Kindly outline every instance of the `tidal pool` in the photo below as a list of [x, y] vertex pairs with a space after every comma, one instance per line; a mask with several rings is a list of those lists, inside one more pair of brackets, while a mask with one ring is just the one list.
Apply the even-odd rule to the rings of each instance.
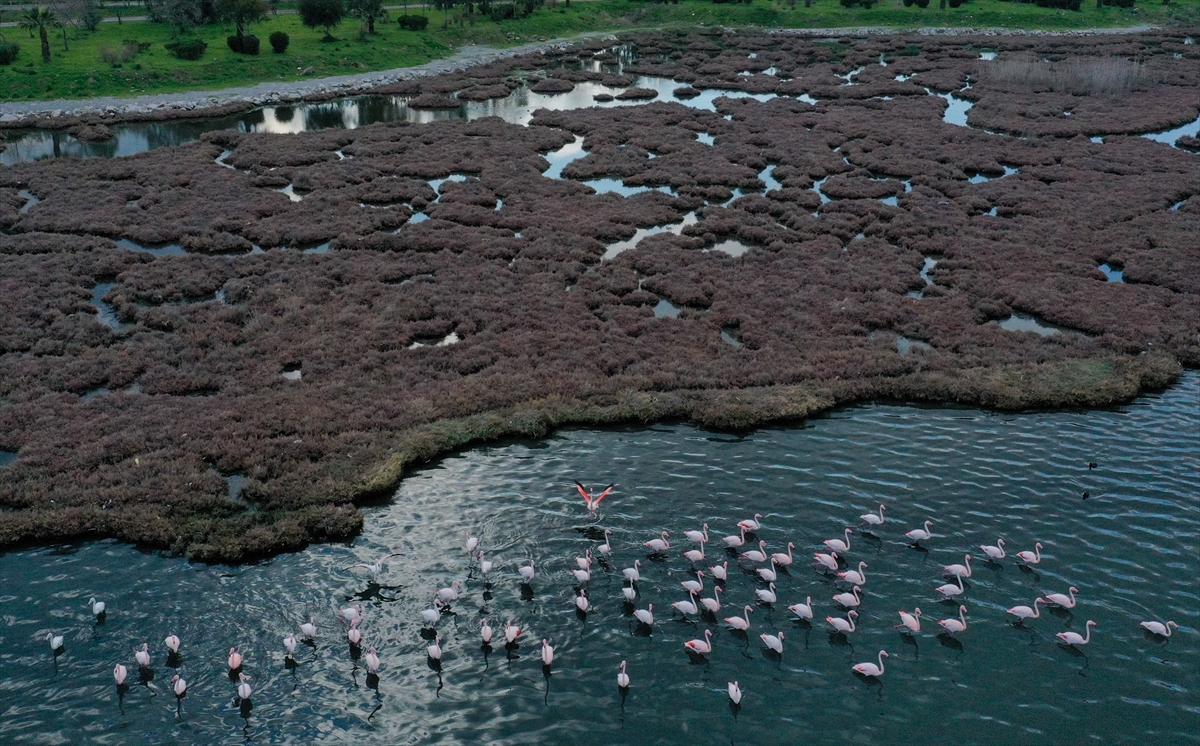
[[[0, 709], [5, 743], [281, 743], [542, 744], [833, 743], [852, 731], [857, 743], [903, 743], [919, 733], [939, 733], [957, 743], [1198, 743], [1200, 652], [1196, 537], [1200, 531], [1200, 449], [1196, 449], [1200, 373], [1190, 370], [1173, 388], [1122, 407], [1090, 412], [999, 414], [965, 408], [869, 404], [840, 409], [802, 424], [728, 435], [684, 425], [564, 431], [543, 440], [498, 443], [449, 456], [410, 475], [387, 503], [368, 507], [364, 534], [349, 545], [325, 545], [241, 567], [199, 565], [109, 541], [8, 552], [0, 556]], [[759, 535], [772, 553], [795, 541], [796, 564], [777, 583], [780, 603], [752, 611], [749, 638], [736, 636], [711, 620], [680, 621], [668, 604], [684, 599], [683, 531], [708, 523], [714, 540], [756, 512], [764, 514]], [[844, 638], [826, 632], [834, 585], [809, 567], [811, 553], [884, 502], [887, 521], [871, 535], [852, 534], [849, 561], [869, 563], [858, 631]], [[942, 568], [1003, 536], [1011, 555], [997, 565], [976, 561], [964, 595], [969, 627], [956, 641], [934, 637], [935, 620], [953, 616], [959, 604], [937, 601]], [[439, 673], [427, 663], [420, 611], [453, 579], [465, 582], [460, 597], [436, 625], [445, 651]], [[334, 609], [352, 603], [364, 605], [364, 647], [377, 646], [384, 667], [375, 682], [349, 648]], [[705, 565], [731, 561], [720, 618], [737, 614], [761, 586], [750, 570], [710, 545]], [[574, 611], [574, 557], [597, 547], [605, 528], [613, 530], [611, 559], [594, 567], [588, 587], [593, 609], [583, 620]], [[1022, 630], [1003, 610], [1072, 585], [1081, 589], [1074, 611], [1048, 612]], [[653, 604], [657, 623], [649, 636], [639, 634], [620, 595], [620, 569], [642, 559], [637, 608]], [[155, 679], [118, 695], [111, 669], [119, 661], [138, 679], [133, 648], [149, 642]], [[482, 651], [477, 630], [483, 617], [499, 630], [507, 619], [523, 627], [519, 649]], [[240, 707], [224, 661], [236, 644], [254, 688], [251, 708]], [[295, 668], [285, 665], [282, 638], [312, 615], [319, 629], [315, 645], [298, 647]], [[572, 480], [617, 486], [596, 517], [587, 517]], [[1098, 622], [1090, 643], [1074, 653], [1057, 645], [1054, 632], [1082, 629], [1089, 618]], [[883, 678], [863, 681], [849, 669], [884, 648], [892, 653]], [[477, 535], [494, 567], [486, 583], [462, 549], [466, 534]], [[924, 610], [923, 631], [908, 641], [894, 630], [897, 609]], [[662, 561], [649, 561], [641, 543], [667, 529], [673, 546]], [[1182, 626], [1168, 642], [1145, 635], [1139, 621], [1175, 620]], [[713, 653], [690, 661], [681, 644], [713, 629]], [[902, 534], [929, 519], [935, 522], [924, 552], [909, 548]], [[793, 621], [785, 606], [811, 598], [818, 619], [811, 628]], [[375, 561], [383, 552], [399, 552], [377, 583], [353, 563]], [[784, 631], [783, 658], [764, 656], [757, 634]], [[1011, 554], [1044, 544], [1037, 569], [1022, 570]], [[171, 633], [182, 638], [181, 659], [168, 667], [162, 640]], [[543, 636], [557, 648], [549, 678], [537, 657]], [[738, 680], [746, 696], [737, 712], [728, 707], [726, 681]], [[176, 670], [190, 683], [180, 706], [167, 687]], [[523, 589], [514, 568], [533, 558], [539, 574]], [[108, 602], [107, 618], [97, 625], [86, 602], [94, 595]], [[633, 686], [624, 695], [616, 686], [617, 665], [626, 659]], [[55, 661], [44, 638], [64, 634], [65, 650]]]

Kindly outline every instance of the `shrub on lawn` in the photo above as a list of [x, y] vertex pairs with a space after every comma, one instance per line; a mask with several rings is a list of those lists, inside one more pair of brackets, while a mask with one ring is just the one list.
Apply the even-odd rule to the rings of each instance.
[[290, 41], [290, 37], [287, 33], [280, 31], [276, 31], [269, 35], [269, 42], [275, 54], [280, 54], [284, 53], [288, 47]]
[[179, 59], [192, 61], [200, 59], [207, 47], [207, 43], [199, 39], [191, 39], [187, 40], [167, 43], [163, 45], [171, 55]]
[[128, 62], [134, 58], [140, 50], [138, 43], [134, 42], [126, 41], [119, 47], [114, 47], [102, 44], [99, 48], [99, 57], [106, 63], [112, 65], [122, 64]]
[[14, 62], [18, 56], [20, 48], [16, 43], [4, 41], [0, 43], [0, 65], [8, 65]]
[[260, 41], [258, 37], [253, 35], [246, 35], [238, 36], [234, 35], [227, 38], [227, 43], [230, 49], [236, 53], [251, 55], [258, 55], [260, 50]]
[[398, 24], [403, 29], [417, 31], [424, 30], [428, 25], [429, 20], [427, 16], [409, 15], [399, 17]]

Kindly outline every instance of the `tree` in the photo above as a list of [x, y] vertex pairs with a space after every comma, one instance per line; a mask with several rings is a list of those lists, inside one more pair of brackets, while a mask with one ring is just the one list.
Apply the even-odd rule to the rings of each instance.
[[322, 26], [325, 30], [324, 41], [332, 41], [331, 29], [339, 25], [345, 13], [342, 0], [299, 0], [297, 9], [303, 25], [314, 30]]
[[32, 36], [35, 29], [38, 33], [40, 40], [43, 63], [50, 63], [51, 56], [47, 30], [62, 27], [53, 11], [43, 7], [28, 8], [19, 18], [19, 25], [29, 31]]
[[269, 6], [266, 0], [217, 0], [214, 4], [214, 11], [219, 19], [234, 24], [238, 38], [243, 37], [246, 25], [264, 20], [269, 10]]
[[383, 5], [382, 0], [347, 0], [347, 8], [349, 15], [360, 20], [366, 27], [366, 33], [375, 34], [375, 18], [387, 18], [387, 11]]

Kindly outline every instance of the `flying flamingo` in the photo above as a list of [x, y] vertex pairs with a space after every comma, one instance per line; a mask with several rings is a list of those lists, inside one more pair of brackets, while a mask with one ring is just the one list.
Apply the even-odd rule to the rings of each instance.
[[852, 529], [848, 528], [845, 530], [843, 539], [830, 539], [824, 541], [824, 545], [834, 552], [844, 554], [850, 550], [849, 536], [853, 533]]
[[369, 563], [361, 562], [351, 565], [350, 569], [357, 567], [361, 567], [367, 570], [371, 576], [372, 580], [377, 581], [384, 570], [387, 562], [391, 557], [400, 556], [397, 552], [381, 556], [380, 559], [373, 563]]
[[708, 528], [708, 524], [704, 523], [701, 531], [689, 530], [684, 532], [685, 537], [693, 544], [702, 544], [709, 541]]
[[614, 484], [610, 484], [598, 495], [593, 497], [580, 482], [575, 481], [575, 485], [581, 496], [585, 499], [586, 507], [589, 513], [593, 513], [597, 511], [602, 500], [611, 493], [614, 488]]
[[1005, 543], [1003, 539], [997, 539], [996, 545], [980, 545], [980, 547], [987, 556], [990, 561], [997, 561], [1006, 557], [1006, 553], [1003, 547]]
[[746, 519], [738, 522], [738, 527], [744, 529], [748, 532], [756, 531], [761, 528], [761, 524], [759, 520], [763, 517], [764, 514], [756, 513], [752, 519]]
[[713, 566], [709, 568], [710, 572], [714, 579], [724, 581], [728, 579], [728, 570], [727, 572], [728, 563], [727, 561], [719, 565]]
[[963, 578], [970, 578], [972, 575], [972, 569], [970, 563], [973, 557], [967, 553], [964, 557], [964, 564], [953, 564], [944, 566], [943, 576], [955, 576]]
[[835, 572], [839, 569], [838, 558], [839, 555], [835, 552], [830, 552], [829, 554], [819, 553], [814, 553], [815, 564], [822, 566], [825, 570]]
[[639, 623], [648, 626], [653, 626], [654, 622], [653, 609], [653, 604], [649, 604], [646, 609], [635, 609], [634, 614]]
[[680, 583], [683, 588], [690, 593], [699, 594], [703, 589], [703, 584], [702, 580], [703, 576], [703, 572], [697, 571], [696, 574], [696, 580], [691, 580], [683, 581]]
[[231, 672], [235, 672], [242, 667], [243, 659], [243, 655], [237, 652], [236, 648], [231, 647], [228, 656], [227, 662]]
[[699, 545], [699, 549], [692, 549], [688, 550], [683, 553], [685, 558], [692, 562], [702, 562], [705, 558], [704, 547], [705, 545], [703, 541]]
[[728, 682], [727, 688], [729, 698], [734, 705], [739, 705], [742, 699], [743, 694], [737, 681]]
[[186, 695], [187, 687], [187, 682], [176, 674], [171, 680], [172, 690], [176, 697], [180, 699]]
[[127, 671], [126, 667], [118, 663], [115, 667], [113, 672], [115, 681], [119, 685], [123, 685], [127, 677]]
[[766, 647], [776, 653], [783, 654], [783, 649], [784, 631], [779, 631], [777, 635], [761, 634], [760, 637]]
[[857, 607], [861, 602], [861, 588], [855, 585], [850, 592], [837, 594], [833, 596], [833, 600], [844, 607]]
[[1140, 626], [1152, 633], [1161, 637], [1170, 638], [1172, 633], [1171, 627], [1178, 629], [1177, 623], [1168, 620], [1165, 624], [1157, 621], [1145, 621], [1140, 623]]
[[630, 678], [626, 671], [626, 661], [622, 660], [619, 666], [619, 672], [617, 676], [617, 681], [619, 689], [627, 689], [630, 685]]
[[648, 541], [644, 542], [644, 546], [648, 547], [652, 553], [664, 553], [670, 548], [670, 544], [668, 540], [669, 532], [662, 531], [659, 537]]
[[684, 643], [685, 648], [698, 655], [705, 655], [711, 652], [712, 648], [711, 641], [712, 634], [712, 629], [706, 629], [704, 635], [704, 639], [693, 639]]
[[180, 638], [175, 635], [171, 635], [164, 639], [164, 643], [169, 650], [174, 654], [178, 654], [181, 643]]
[[961, 576], [957, 575], [953, 578], [957, 581], [957, 585], [949, 583], [938, 586], [935, 590], [943, 595], [943, 599], [950, 599], [962, 594], [965, 590]]
[[771, 556], [775, 564], [785, 567], [792, 565], [794, 561], [792, 551], [796, 545], [792, 542], [787, 543], [787, 553], [773, 553]]
[[1046, 603], [1045, 599], [1039, 597], [1035, 599], [1032, 607], [1021, 605], [1007, 609], [1007, 613], [1011, 614], [1017, 617], [1017, 624], [1023, 624], [1026, 619], [1036, 619], [1040, 617], [1040, 610], [1037, 605]]
[[769, 584], [767, 589], [756, 589], [755, 594], [759, 601], [765, 604], [774, 604], [777, 599], [774, 582]]
[[800, 619], [811, 620], [813, 617], [813, 612], [811, 606], [811, 597], [809, 596], [803, 604], [798, 603], [788, 607], [788, 609]]
[[736, 630], [744, 631], [749, 629], [750, 625], [748, 614], [753, 612], [754, 608], [748, 605], [744, 607], [743, 616], [735, 616], [729, 617], [724, 620], [730, 627]]
[[633, 567], [629, 568], [625, 568], [622, 572], [624, 578], [632, 582], [636, 582], [640, 580], [640, 560], [635, 559]]
[[850, 610], [845, 620], [839, 617], [827, 617], [826, 621], [838, 632], [845, 634], [854, 632], [856, 628], [855, 621], [859, 615], [856, 610]]
[[727, 536], [722, 539], [727, 548], [736, 549], [742, 547], [745, 543], [746, 530], [744, 528], [740, 528], [740, 534], [736, 536]]
[[1086, 636], [1082, 636], [1075, 632], [1070, 631], [1057, 633], [1056, 636], [1065, 644], [1070, 646], [1081, 645], [1087, 645], [1090, 641], [1090, 634], [1092, 626], [1097, 626], [1096, 621], [1088, 620], [1085, 625]]
[[249, 700], [253, 690], [248, 682], [250, 677], [243, 673], [239, 675], [239, 683], [237, 690], [239, 698], [244, 701]]
[[939, 620], [938, 623], [946, 632], [951, 634], [963, 632], [967, 629], [967, 624], [965, 618], [967, 611], [966, 607], [960, 605], [960, 614], [957, 619], [953, 618]]
[[885, 506], [881, 504], [878, 510], [878, 516], [874, 513], [868, 513], [860, 516], [861, 521], [870, 525], [871, 526], [877, 526], [884, 523], [884, 518]]
[[868, 662], [859, 663], [853, 666], [854, 671], [864, 676], [875, 677], [882, 676], [885, 672], [883, 662], [883, 658], [890, 656], [885, 650], [880, 650], [877, 659], [879, 664]]
[[1057, 593], [1045, 595], [1046, 603], [1054, 604], [1063, 608], [1069, 609], [1076, 607], [1077, 601], [1074, 595], [1080, 592], [1076, 587], [1071, 586], [1068, 591], [1068, 595]]
[[926, 520], [923, 529], [913, 529], [905, 534], [916, 546], [919, 542], [930, 539], [932, 536], [930, 530], [933, 524], [932, 521]]
[[904, 628], [907, 633], [920, 633], [920, 619], [922, 612], [917, 606], [912, 614], [904, 610], [899, 611], [899, 615], [901, 619], [901, 624], [895, 626], [895, 629], [899, 629]]
[[487, 619], [485, 618], [482, 623], [480, 630], [482, 644], [487, 645], [491, 643], [493, 636], [493, 629], [489, 624]]
[[719, 595], [722, 589], [718, 586], [714, 586], [714, 596], [711, 598], [703, 597], [699, 599], [704, 608], [711, 613], [715, 613], [720, 610], [721, 605], [719, 599]]
[[690, 601], [681, 601], [673, 602], [671, 605], [686, 617], [688, 614], [693, 615], [697, 614], [698, 610], [695, 600], [695, 595], [691, 593], [689, 595]]
[[1043, 547], [1042, 543], [1036, 542], [1034, 551], [1025, 550], [1017, 553], [1017, 557], [1027, 565], [1035, 565], [1040, 563], [1041, 559], [1040, 551]]
[[541, 652], [541, 659], [544, 666], [548, 667], [552, 664], [554, 657], [554, 648], [548, 643], [547, 639], [543, 638]]
[[763, 562], [767, 560], [768, 555], [765, 551], [766, 544], [765, 540], [759, 540], [759, 550], [750, 550], [742, 553], [740, 557], [751, 562]]
[[868, 566], [865, 561], [860, 561], [857, 571], [853, 570], [848, 570], [842, 573], [838, 573], [838, 577], [843, 581], [855, 585], [865, 585], [866, 581], [865, 575], [862, 570]]

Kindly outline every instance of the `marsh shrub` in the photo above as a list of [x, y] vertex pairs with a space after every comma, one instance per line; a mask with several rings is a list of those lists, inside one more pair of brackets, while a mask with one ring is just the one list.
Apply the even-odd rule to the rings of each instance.
[[13, 63], [17, 59], [20, 48], [16, 43], [4, 41], [0, 43], [0, 65], [8, 65]]
[[288, 47], [290, 41], [290, 37], [287, 33], [280, 31], [276, 31], [271, 34], [268, 39], [270, 45], [275, 54], [281, 54], [285, 52]]
[[1029, 55], [991, 61], [981, 69], [981, 77], [987, 81], [1079, 95], [1103, 94], [1113, 96], [1121, 96], [1152, 83], [1152, 77], [1144, 64], [1117, 57], [1074, 58], [1059, 62], [1045, 62]]
[[207, 47], [207, 43], [200, 39], [191, 39], [187, 40], [168, 43], [163, 45], [171, 55], [179, 59], [192, 61], [200, 59]]

